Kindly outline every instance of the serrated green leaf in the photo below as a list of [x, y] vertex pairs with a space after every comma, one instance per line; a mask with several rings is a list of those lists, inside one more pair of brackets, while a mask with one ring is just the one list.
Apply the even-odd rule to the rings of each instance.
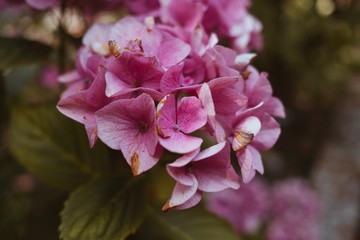
[[89, 148], [87, 137], [83, 126], [73, 121], [58, 113], [54, 105], [30, 108], [18, 109], [13, 111], [10, 125], [9, 136], [9, 147], [14, 157], [33, 174], [45, 182], [53, 186], [68, 190], [73, 189], [90, 178], [105, 174], [110, 171], [110, 162], [107, 149], [100, 143], [96, 144], [94, 150]]
[[234, 231], [228, 223], [211, 213], [203, 209], [197, 207], [192, 209], [177, 211], [173, 211], [165, 213], [161, 213], [151, 209], [149, 214], [145, 219], [138, 233], [134, 237], [134, 239], [145, 239], [168, 240], [217, 240], [221, 239], [228, 240], [240, 240], [240, 236]]
[[25, 39], [19, 38], [8, 38], [0, 37], [0, 70], [31, 64], [45, 60], [49, 55], [51, 51], [50, 47], [41, 43]]
[[72, 193], [65, 204], [65, 208], [61, 214], [62, 222], [60, 229], [61, 238], [65, 240], [119, 240], [123, 239], [135, 231], [141, 223], [146, 213], [146, 200], [144, 188], [144, 182], [138, 177], [127, 180], [122, 177], [118, 176], [116, 177], [108, 177], [94, 180], [79, 188]]

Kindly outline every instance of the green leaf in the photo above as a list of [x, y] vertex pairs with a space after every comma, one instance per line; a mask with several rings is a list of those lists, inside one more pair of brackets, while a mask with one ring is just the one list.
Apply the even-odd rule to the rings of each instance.
[[0, 37], [0, 70], [31, 64], [45, 60], [49, 55], [52, 49], [48, 46], [41, 43], [21, 38], [8, 38]]
[[150, 209], [149, 213], [141, 227], [139, 232], [134, 237], [134, 239], [145, 239], [168, 240], [217, 240], [221, 239], [232, 240], [239, 240], [240, 238], [238, 234], [234, 231], [228, 223], [211, 213], [199, 207], [186, 210], [174, 211], [163, 213], [159, 213], [154, 210]]
[[86, 182], [89, 178], [108, 173], [111, 169], [108, 151], [101, 143], [97, 143], [94, 149], [90, 149], [88, 143], [84, 127], [60, 114], [56, 109], [54, 105], [29, 108], [17, 109], [13, 111], [10, 125], [9, 136], [9, 144], [10, 150], [15, 158], [33, 174], [45, 182], [53, 186], [68, 190], [73, 189], [82, 183]]
[[130, 181], [119, 176], [115, 177], [109, 177], [96, 179], [75, 190], [65, 204], [65, 208], [61, 214], [62, 218], [62, 223], [60, 227], [61, 238], [65, 240], [119, 240], [124, 239], [130, 234], [136, 231], [145, 216], [146, 210], [146, 200], [144, 188], [144, 183], [141, 177], [132, 177]]

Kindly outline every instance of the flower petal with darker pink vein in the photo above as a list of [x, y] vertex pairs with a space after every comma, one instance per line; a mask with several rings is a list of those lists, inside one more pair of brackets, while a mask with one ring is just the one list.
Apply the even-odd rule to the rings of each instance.
[[111, 148], [117, 150], [121, 150], [126, 160], [131, 167], [134, 175], [137, 175], [152, 168], [159, 160], [160, 156], [157, 146], [158, 140], [155, 124], [155, 107], [154, 100], [147, 94], [143, 94], [138, 97], [131, 99], [123, 99], [112, 102], [100, 110], [95, 113], [98, 129], [98, 134], [100, 139]]

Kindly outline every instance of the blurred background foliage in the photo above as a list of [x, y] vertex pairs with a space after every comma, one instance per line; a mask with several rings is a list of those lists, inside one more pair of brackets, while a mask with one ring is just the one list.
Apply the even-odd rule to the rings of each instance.
[[[287, 114], [287, 118], [282, 123], [282, 134], [276, 148], [281, 154], [283, 161], [279, 161], [278, 167], [270, 177], [279, 178], [286, 176], [309, 176], [323, 144], [333, 129], [331, 129], [336, 107], [341, 100], [348, 93], [349, 83], [360, 71], [360, 1], [354, 0], [288, 0], [266, 1], [254, 0], [253, 14], [261, 19], [264, 26], [264, 48], [254, 63], [258, 68], [269, 72], [275, 94], [284, 102]], [[269, 159], [267, 168], [271, 168], [275, 161]]]
[[[286, 108], [287, 118], [282, 121], [282, 135], [274, 150], [264, 154], [266, 169], [265, 178], [271, 180], [294, 176], [310, 177], [319, 158], [322, 148], [333, 130], [333, 123], [337, 113], [337, 107], [344, 97], [348, 96], [354, 78], [360, 80], [360, 0], [278, 0], [274, 1], [254, 0], [251, 12], [262, 21], [264, 26], [264, 48], [253, 64], [259, 69], [269, 72], [275, 95], [282, 100]], [[1, 132], [0, 157], [0, 238], [6, 240], [28, 239], [26, 240], [58, 239], [59, 213], [67, 196], [67, 192], [60, 191], [44, 184], [31, 175], [13, 159], [8, 148], [8, 129], [11, 109], [19, 105], [31, 107], [44, 102], [51, 102], [55, 104], [60, 89], [49, 90], [39, 84], [38, 80], [41, 67], [33, 65], [29, 66], [19, 66], [11, 70], [1, 71], [0, 92], [0, 128]], [[45, 43], [63, 51], [63, 47], [56, 40], [60, 30], [57, 21], [60, 13], [39, 13], [24, 9], [0, 14], [0, 34], [5, 37], [22, 36]], [[76, 43], [88, 24], [87, 20], [72, 16], [67, 23], [69, 41]], [[60, 60], [55, 53], [47, 57], [47, 62], [59, 63]], [[74, 51], [69, 47], [68, 54], [74, 56]]]

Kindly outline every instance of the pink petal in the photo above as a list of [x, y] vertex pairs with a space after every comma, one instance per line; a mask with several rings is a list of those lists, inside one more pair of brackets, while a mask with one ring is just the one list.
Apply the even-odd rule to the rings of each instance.
[[180, 26], [186, 30], [193, 31], [197, 25], [201, 22], [206, 7], [204, 3], [188, 0], [183, 1], [175, 0], [161, 0], [161, 12], [160, 16], [162, 22], [177, 26]]
[[122, 49], [126, 47], [130, 39], [141, 39], [143, 32], [146, 31], [146, 28], [137, 18], [133, 17], [124, 17], [114, 25], [114, 26], [111, 30], [109, 36], [109, 40], [115, 40], [120, 49]]
[[214, 132], [215, 130], [215, 108], [212, 97], [210, 89], [208, 84], [204, 82], [198, 92], [198, 95], [199, 99], [201, 102], [204, 110], [206, 111], [208, 118], [207, 122], [209, 125], [211, 132]]
[[110, 97], [123, 90], [125, 90], [131, 88], [131, 85], [119, 79], [115, 74], [111, 72], [107, 72], [105, 75], [106, 81], [106, 88], [105, 92], [108, 97]]
[[237, 55], [235, 62], [236, 62], [236, 68], [242, 70], [243, 70], [248, 66], [249, 66], [252, 61], [256, 56], [256, 54], [252, 53], [245, 53], [243, 54]]
[[165, 36], [163, 41], [160, 46], [158, 54], [158, 58], [162, 66], [167, 67], [167, 68], [177, 64], [184, 60], [190, 53], [191, 51], [191, 47], [187, 44], [180, 40], [180, 39], [169, 36]]
[[175, 207], [171, 208], [174, 210], [182, 210], [194, 207], [196, 205], [201, 201], [202, 195], [201, 191], [197, 191], [193, 196], [184, 203]]
[[193, 183], [191, 186], [188, 186], [177, 183], [176, 184], [174, 188], [171, 196], [163, 208], [163, 210], [167, 210], [180, 205], [184, 203], [190, 199], [197, 191], [197, 187], [198, 185], [195, 177], [191, 175], [190, 175], [192, 179]]
[[161, 89], [160, 88], [160, 81], [163, 75], [163, 71], [157, 61], [155, 57], [144, 57], [133, 53], [127, 52], [123, 52], [121, 56], [114, 60], [108, 68], [108, 72], [109, 71], [106, 75], [107, 85], [107, 95], [111, 96], [117, 92], [129, 88], [136, 88], [140, 87], [149, 88], [157, 90]]
[[157, 145], [158, 139], [155, 126], [155, 107], [153, 99], [148, 94], [143, 94], [134, 99], [123, 99], [114, 101], [95, 113], [96, 120], [98, 127], [98, 135], [101, 140], [111, 148], [122, 151], [124, 156], [128, 163], [132, 168], [134, 175], [138, 175], [142, 172], [147, 170], [156, 164], [161, 154], [157, 150]]
[[251, 116], [245, 119], [234, 128], [235, 131], [246, 131], [251, 133], [255, 136], [257, 135], [262, 127], [262, 125], [260, 121], [257, 117]]
[[195, 156], [199, 153], [200, 149], [196, 149], [196, 150], [184, 155], [176, 160], [175, 162], [168, 164], [167, 165], [167, 170], [170, 176], [178, 182], [184, 185], [191, 186], [193, 183], [192, 175], [190, 175], [188, 170], [186, 166], [187, 165], [192, 161]]
[[174, 153], [184, 154], [187, 153], [191, 152], [199, 148], [200, 148], [201, 145], [203, 141], [201, 138], [185, 135], [184, 133], [178, 131], [174, 132], [170, 137], [166, 138], [159, 137], [159, 143], [166, 149]]
[[272, 94], [272, 90], [271, 85], [268, 79], [267, 78], [267, 74], [265, 73], [261, 73], [259, 77], [257, 79], [255, 78], [249, 78], [245, 83], [245, 92], [246, 94], [249, 98], [249, 104], [250, 106], [254, 106], [258, 104], [263, 101], [265, 102], [270, 98]]
[[171, 94], [166, 96], [165, 96], [163, 100], [162, 99], [158, 105], [157, 110], [158, 120], [157, 120], [159, 135], [160, 135], [164, 137], [168, 137], [172, 135], [174, 131], [174, 129], [173, 129], [176, 124], [176, 103], [175, 96]]
[[253, 158], [251, 153], [249, 149], [248, 148], [244, 148], [246, 149], [237, 152], [236, 154], [239, 165], [241, 169], [241, 173], [242, 177], [244, 183], [247, 183], [251, 181], [255, 175], [255, 171], [253, 168]]
[[224, 149], [226, 145], [226, 142], [222, 142], [205, 149], [198, 154], [197, 155], [194, 159], [194, 161], [200, 161], [208, 158], [215, 155]]
[[273, 147], [279, 137], [279, 136], [281, 132], [280, 126], [276, 121], [274, 118], [267, 114], [265, 114], [262, 120], [262, 126], [261, 130], [255, 137], [252, 144], [258, 149], [261, 150], [268, 150]]
[[233, 120], [233, 124], [232, 124], [234, 127], [238, 125], [245, 119], [248, 117], [253, 116], [263, 116], [264, 112], [264, 107], [263, 109], [264, 103], [262, 102], [257, 105], [251, 108], [249, 108], [244, 111], [238, 111], [236, 114], [235, 120], [234, 118]]
[[279, 99], [275, 97], [271, 97], [265, 104], [264, 108], [266, 109], [266, 112], [273, 116], [281, 118], [285, 118], [285, 111], [284, 107], [282, 103]]
[[248, 150], [249, 150], [251, 154], [253, 159], [253, 163], [252, 168], [259, 172], [261, 174], [265, 173], [264, 172], [264, 169], [262, 161], [261, 155], [258, 150], [257, 150], [253, 147], [250, 145], [249, 147], [248, 145]]
[[90, 27], [84, 36], [82, 41], [84, 45], [91, 49], [96, 53], [102, 56], [106, 56], [109, 55], [109, 51], [108, 44], [109, 38], [108, 38], [110, 31], [113, 26], [112, 24], [100, 24], [96, 23]]
[[91, 149], [95, 144], [98, 138], [97, 133], [97, 127], [95, 117], [93, 114], [91, 115], [86, 116], [84, 123], [87, 134], [89, 141], [89, 145]]
[[191, 133], [197, 130], [205, 125], [207, 121], [207, 115], [205, 111], [202, 107], [202, 105], [199, 99], [195, 97], [191, 96], [192, 97], [186, 97], [182, 98], [180, 102], [178, 107], [177, 114], [178, 119], [177, 120], [180, 130], [185, 133]]
[[176, 65], [169, 68], [163, 76], [160, 83], [160, 88], [162, 92], [166, 93], [170, 93], [172, 92], [179, 87], [180, 87], [180, 78], [183, 67], [183, 64], [179, 64], [181, 65]]
[[[74, 92], [68, 96], [64, 96], [60, 100], [57, 105], [58, 110], [65, 115], [77, 121], [86, 125], [86, 121], [88, 118], [92, 118], [95, 112], [107, 104], [110, 100], [104, 95], [105, 85], [105, 78], [104, 80], [105, 69], [102, 68], [101, 70], [92, 84], [89, 89], [83, 90], [79, 92]], [[79, 84], [81, 86], [83, 84], [75, 83], [76, 88]]]
[[81, 77], [79, 73], [77, 72], [79, 71], [73, 70], [75, 71], [71, 71], [63, 74], [58, 78], [59, 82], [64, 83], [68, 83], [76, 81], [81, 79]]
[[186, 165], [196, 157], [200, 151], [200, 149], [197, 149], [193, 151], [188, 153], [177, 159], [172, 163], [168, 164], [167, 166], [176, 168], [180, 167], [184, 167]]
[[199, 153], [195, 160], [191, 165], [191, 171], [197, 179], [199, 184], [198, 188], [202, 191], [211, 192], [215, 192], [223, 190], [230, 187], [235, 189], [239, 188], [239, 180], [238, 176], [234, 170], [230, 163], [230, 149], [229, 144], [223, 142], [209, 148]]

